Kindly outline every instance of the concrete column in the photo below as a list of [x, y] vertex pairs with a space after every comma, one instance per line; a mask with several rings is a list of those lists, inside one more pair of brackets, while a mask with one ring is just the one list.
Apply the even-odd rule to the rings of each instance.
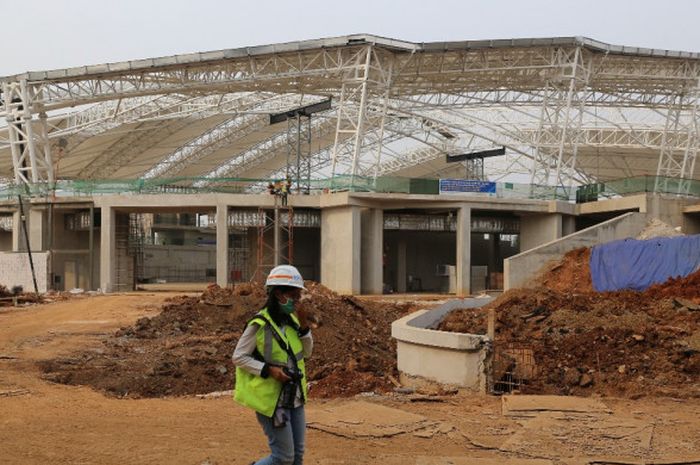
[[216, 282], [221, 287], [227, 287], [229, 280], [229, 255], [228, 251], [229, 247], [228, 220], [228, 205], [217, 205], [216, 210], [216, 255], [217, 277]]
[[491, 233], [489, 236], [488, 249], [489, 247], [488, 266], [488, 273], [487, 278], [488, 284], [487, 289], [495, 289], [495, 283], [492, 279], [493, 273], [497, 272], [498, 267], [498, 263], [500, 256], [500, 233]]
[[114, 208], [106, 206], [101, 208], [100, 253], [100, 287], [103, 292], [112, 292], [115, 286], [116, 274], [116, 212]]
[[471, 207], [463, 206], [457, 210], [456, 251], [456, 295], [468, 295], [471, 291]]
[[22, 235], [22, 230], [21, 215], [19, 211], [13, 212], [13, 219], [12, 242], [12, 251], [16, 252], [20, 251], [20, 247], [23, 242]]
[[520, 230], [520, 252], [524, 252], [533, 248], [561, 238], [563, 229], [562, 224], [563, 222], [561, 214], [553, 213], [551, 214], [544, 214], [526, 215], [521, 217]]
[[370, 294], [382, 294], [383, 288], [383, 210], [379, 209], [368, 209], [361, 212], [362, 227], [361, 248], [361, 265], [362, 269], [361, 284], [362, 292]]
[[323, 209], [321, 215], [321, 283], [340, 294], [356, 294], [361, 292], [361, 220], [359, 207], [349, 206]]
[[44, 211], [37, 209], [30, 209], [29, 212], [28, 224], [29, 230], [29, 240], [32, 252], [39, 252], [44, 250]]
[[571, 215], [566, 215], [562, 217], [562, 237], [567, 236], [576, 232], [576, 217]]
[[405, 293], [407, 289], [407, 243], [405, 239], [401, 238], [398, 243], [397, 258], [397, 287], [396, 291], [399, 293]]

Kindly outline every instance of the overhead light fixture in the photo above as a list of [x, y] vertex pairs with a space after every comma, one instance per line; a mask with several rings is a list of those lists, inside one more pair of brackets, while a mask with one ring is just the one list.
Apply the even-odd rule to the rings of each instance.
[[505, 147], [500, 147], [500, 148], [484, 150], [463, 154], [452, 155], [448, 154], [446, 156], [446, 162], [449, 163], [472, 160], [481, 159], [491, 157], [500, 156], [505, 154]]
[[270, 114], [270, 125], [276, 124], [298, 116], [304, 116], [308, 117], [315, 113], [331, 109], [331, 97], [326, 100], [297, 108], [274, 114]]

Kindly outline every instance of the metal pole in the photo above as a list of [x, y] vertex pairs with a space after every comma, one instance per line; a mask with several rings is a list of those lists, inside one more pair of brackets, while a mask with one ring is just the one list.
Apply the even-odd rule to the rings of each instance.
[[33, 282], [35, 293], [39, 294], [35, 271], [32, 253], [28, 235], [26, 218], [23, 205], [21, 194], [18, 194], [18, 198], [20, 211], [20, 216], [22, 227], [24, 234], [28, 257], [29, 259]]
[[53, 214], [54, 206], [53, 199], [49, 201], [48, 210], [48, 216], [47, 223], [48, 221], [47, 248], [48, 252], [47, 259], [47, 264], [49, 280], [48, 287], [53, 290], [54, 286], [54, 280], [53, 257]]
[[311, 114], [307, 119], [308, 124], [307, 133], [307, 147], [308, 149], [306, 154], [307, 156], [307, 169], [306, 190], [306, 195], [310, 194], [311, 184], [311, 166], [312, 162], [311, 157]]
[[88, 266], [89, 278], [89, 287], [91, 291], [95, 289], [93, 276], [94, 272], [94, 201], [90, 206], [89, 212], [90, 218], [89, 241], [89, 262]]
[[280, 265], [280, 250], [281, 244], [280, 221], [280, 209], [276, 198], [275, 202], [274, 217], [274, 265], [276, 266]]
[[301, 156], [302, 158], [301, 149], [301, 127], [302, 121], [301, 117], [298, 112], [295, 117], [296, 119], [297, 130], [296, 145], [296, 187], [299, 191], [301, 184]]

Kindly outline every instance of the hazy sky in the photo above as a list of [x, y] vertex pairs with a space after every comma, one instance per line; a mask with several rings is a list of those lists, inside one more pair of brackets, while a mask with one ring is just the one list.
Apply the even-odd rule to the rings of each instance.
[[364, 0], [285, 0], [216, 1], [212, 0], [1, 0], [3, 43], [0, 49], [0, 76], [24, 72], [152, 57], [361, 33], [368, 33], [417, 42], [457, 40], [567, 36], [579, 35], [614, 44], [700, 52], [700, 0], [482, 0], [406, 0], [402, 1]]

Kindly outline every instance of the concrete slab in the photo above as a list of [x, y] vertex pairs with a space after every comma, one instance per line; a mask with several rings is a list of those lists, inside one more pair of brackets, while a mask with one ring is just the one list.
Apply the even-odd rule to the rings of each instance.
[[531, 459], [509, 458], [498, 457], [492, 458], [478, 458], [459, 456], [461, 457], [432, 457], [426, 456], [417, 458], [415, 464], [418, 465], [551, 465], [553, 462], [549, 460], [539, 459]]
[[307, 427], [347, 438], [355, 439], [366, 438], [383, 438], [425, 430], [438, 430], [440, 424], [423, 416], [410, 413], [397, 409], [363, 401], [356, 401], [333, 405], [323, 406], [319, 408], [309, 407], [307, 411]]
[[502, 396], [502, 415], [511, 415], [536, 414], [539, 412], [564, 412], [587, 413], [611, 413], [611, 411], [605, 404], [598, 400], [587, 398], [568, 396], [551, 396], [545, 395], [541, 396], [520, 395], [516, 396]]
[[637, 460], [648, 457], [652, 450], [651, 445], [655, 423], [637, 418], [604, 413], [558, 412], [540, 412], [534, 417], [525, 421], [522, 429], [510, 436], [499, 447], [500, 451], [518, 454], [530, 454], [534, 451], [547, 451], [547, 456], [560, 458], [569, 457], [589, 457], [589, 459], [614, 456], [619, 460]]

